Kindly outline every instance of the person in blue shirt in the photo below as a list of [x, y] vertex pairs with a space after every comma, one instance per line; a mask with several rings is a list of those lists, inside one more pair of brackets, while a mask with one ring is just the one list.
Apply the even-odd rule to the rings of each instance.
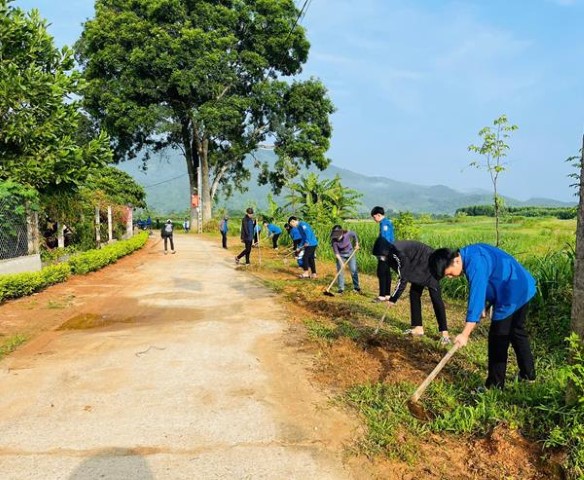
[[[318, 245], [318, 241], [310, 225], [303, 221], [299, 221], [296, 216], [291, 216], [288, 220], [289, 225], [293, 228], [298, 228], [301, 238], [298, 249], [304, 250], [303, 263], [303, 268], [304, 272], [299, 278], [316, 278], [315, 251]], [[310, 268], [311, 274], [307, 273]]]
[[219, 224], [219, 230], [222, 236], [222, 248], [227, 249], [227, 244], [228, 224], [228, 220], [229, 220], [227, 215], [226, 214]]
[[485, 244], [472, 244], [458, 250], [453, 250], [444, 248], [436, 250], [430, 257], [429, 266], [432, 273], [437, 279], [458, 277], [464, 274], [468, 280], [469, 291], [466, 322], [462, 332], [454, 340], [463, 348], [468, 342], [470, 335], [481, 318], [486, 318], [488, 309], [492, 307], [491, 322], [488, 341], [488, 374], [485, 386], [503, 388], [505, 383], [509, 344], [514, 349], [519, 369], [518, 379], [524, 381], [535, 380], [536, 375], [533, 356], [525, 326], [529, 303], [536, 291], [536, 284], [534, 278], [517, 260], [507, 253], [493, 246]]
[[[391, 272], [387, 262], [379, 261], [378, 258], [377, 274], [379, 285], [379, 295], [374, 300], [374, 302], [382, 302], [389, 301], [391, 294]], [[385, 211], [383, 207], [375, 206], [371, 211], [371, 215], [375, 222], [379, 224], [379, 233], [378, 238], [383, 238], [390, 243], [394, 243], [394, 228], [391, 220], [385, 217]]]
[[284, 227], [288, 233], [293, 242], [293, 249], [296, 251], [301, 240], [301, 237], [297, 227], [291, 227], [287, 222]]
[[262, 222], [266, 228], [268, 232], [268, 238], [271, 238], [272, 240], [273, 249], [278, 250], [278, 239], [282, 233], [282, 229], [276, 225], [269, 223], [266, 221]]

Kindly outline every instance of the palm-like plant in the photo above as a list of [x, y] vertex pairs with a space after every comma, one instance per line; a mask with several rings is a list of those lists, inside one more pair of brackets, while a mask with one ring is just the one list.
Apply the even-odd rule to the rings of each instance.
[[320, 179], [316, 173], [310, 173], [301, 177], [299, 181], [287, 185], [289, 192], [285, 197], [288, 202], [286, 206], [299, 214], [305, 219], [337, 223], [356, 214], [356, 209], [362, 194], [352, 189], [343, 186], [338, 175], [331, 179]]

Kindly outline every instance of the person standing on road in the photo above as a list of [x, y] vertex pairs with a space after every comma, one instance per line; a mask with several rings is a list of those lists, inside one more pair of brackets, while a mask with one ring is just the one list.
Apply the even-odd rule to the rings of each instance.
[[263, 223], [266, 228], [268, 232], [268, 238], [271, 238], [273, 247], [274, 250], [278, 250], [278, 240], [282, 232], [282, 229], [276, 225], [265, 221]]
[[[387, 262], [378, 261], [377, 270], [377, 274], [379, 285], [379, 295], [374, 300], [374, 302], [381, 302], [388, 301], [390, 297], [391, 285], [391, 272]], [[383, 238], [390, 243], [394, 243], [394, 230], [392, 222], [385, 217], [385, 211], [383, 207], [375, 206], [371, 211], [371, 215], [375, 222], [379, 224], [379, 234], [378, 238]]]
[[[345, 230], [339, 225], [335, 225], [332, 230], [331, 235], [331, 245], [337, 261], [336, 260], [337, 273], [344, 269], [347, 262], [350, 270], [353, 284], [354, 292], [361, 293], [357, 268], [356, 257], [353, 253], [359, 250], [359, 243], [358, 238], [355, 232]], [[338, 278], [338, 293], [341, 294], [344, 292], [345, 284], [344, 272], [340, 272]]]
[[245, 264], [248, 265], [250, 264], [250, 254], [252, 249], [252, 245], [254, 241], [255, 222], [253, 217], [255, 213], [251, 207], [246, 209], [246, 215], [242, 218], [241, 231], [241, 240], [244, 244], [244, 249], [239, 255], [235, 257], [235, 262], [238, 266], [240, 264], [240, 260], [244, 255], [246, 260]]
[[185, 232], [186, 233], [188, 234], [190, 230], [190, 220], [187, 218], [185, 218], [183, 222], [183, 228]]
[[417, 241], [397, 241], [391, 244], [385, 238], [379, 237], [375, 241], [372, 253], [382, 262], [387, 263], [389, 276], [392, 269], [397, 275], [397, 282], [394, 292], [389, 296], [388, 307], [394, 306], [402, 295], [408, 283], [411, 283], [409, 292], [410, 302], [411, 327], [403, 333], [407, 335], [418, 336], [424, 336], [424, 329], [422, 321], [422, 313], [421, 298], [424, 288], [427, 288], [438, 324], [438, 329], [441, 334], [440, 343], [446, 345], [451, 343], [448, 331], [445, 307], [441, 294], [440, 282], [432, 275], [429, 266], [429, 259], [434, 250], [429, 246]]
[[[300, 276], [300, 278], [317, 278], [315, 259], [315, 251], [318, 245], [318, 241], [310, 225], [303, 221], [299, 221], [296, 216], [291, 216], [288, 220], [288, 222], [292, 228], [297, 227], [301, 237], [298, 249], [304, 250], [303, 261], [303, 265], [302, 267], [304, 271]], [[307, 273], [310, 268], [311, 274]]]
[[173, 233], [174, 227], [171, 219], [168, 219], [161, 229], [161, 236], [164, 240], [164, 252], [165, 256], [168, 253], [167, 248], [168, 241], [170, 241], [171, 253], [174, 254], [176, 253], [175, 248], [174, 250]]
[[219, 226], [219, 230], [221, 234], [222, 238], [222, 248], [227, 249], [227, 245], [228, 223], [228, 217], [226, 214], [223, 219], [220, 221]]
[[429, 263], [432, 274], [438, 279], [459, 277], [464, 274], [469, 285], [466, 322], [462, 331], [454, 340], [461, 347], [466, 346], [470, 336], [479, 321], [487, 316], [487, 311], [492, 307], [491, 322], [488, 340], [488, 374], [485, 384], [487, 388], [503, 388], [505, 384], [509, 345], [514, 349], [519, 369], [518, 381], [533, 381], [536, 377], [534, 361], [525, 325], [529, 304], [536, 292], [536, 282], [529, 272], [512, 256], [498, 248], [487, 244], [472, 244], [458, 250], [443, 248], [436, 250], [430, 257]]

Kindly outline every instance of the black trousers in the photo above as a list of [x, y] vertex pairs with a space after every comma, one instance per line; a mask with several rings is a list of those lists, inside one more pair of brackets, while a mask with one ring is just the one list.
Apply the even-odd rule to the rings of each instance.
[[244, 250], [236, 257], [239, 259], [245, 256], [246, 262], [246, 264], [250, 264], [250, 255], [252, 248], [252, 243], [254, 243], [250, 240], [244, 242], [245, 247]]
[[310, 268], [312, 274], [316, 274], [315, 255], [316, 246], [308, 246], [304, 248], [303, 265], [303, 270], [306, 271]]
[[293, 246], [294, 250], [297, 250], [299, 243], [300, 245], [301, 239], [296, 239], [294, 240], [293, 241]]
[[278, 241], [280, 234], [275, 234], [272, 237], [272, 241], [273, 247], [275, 250], [278, 246]]
[[379, 282], [379, 296], [381, 297], [390, 296], [391, 284], [391, 273], [390, 268], [388, 262], [378, 261], [377, 270], [377, 275]]
[[[410, 286], [410, 301], [411, 323], [411, 327], [422, 326], [422, 314], [421, 297], [425, 286], [411, 283]], [[438, 324], [439, 331], [442, 332], [448, 330], [444, 303], [442, 299], [440, 289], [427, 288], [428, 290]]]
[[221, 232], [222, 238], [222, 247], [226, 249], [227, 247], [227, 233], [223, 232]]
[[164, 250], [167, 251], [167, 245], [169, 239], [170, 241], [170, 246], [172, 251], [174, 251], [174, 247], [173, 236], [165, 236], [164, 239]]
[[519, 380], [534, 380], [536, 376], [534, 362], [525, 325], [528, 311], [529, 302], [509, 316], [502, 320], [492, 321], [488, 339], [488, 374], [485, 386], [503, 388], [505, 383], [509, 345], [511, 345], [515, 353], [519, 369]]

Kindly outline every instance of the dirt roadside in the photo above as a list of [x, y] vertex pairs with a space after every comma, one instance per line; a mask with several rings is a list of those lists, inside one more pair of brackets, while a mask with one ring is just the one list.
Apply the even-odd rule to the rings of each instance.
[[358, 428], [354, 421], [331, 404], [328, 397], [308, 379], [312, 358], [298, 349], [295, 330], [288, 325], [284, 306], [252, 277], [234, 269], [231, 255], [212, 243], [191, 235], [177, 237], [177, 255], [162, 255], [161, 245], [153, 239], [144, 249], [99, 272], [76, 278], [40, 293], [0, 306], [0, 336], [24, 334], [32, 339], [0, 363], [0, 469], [2, 479], [193, 479], [332, 479], [371, 478], [355, 460], [348, 461], [344, 454]]

